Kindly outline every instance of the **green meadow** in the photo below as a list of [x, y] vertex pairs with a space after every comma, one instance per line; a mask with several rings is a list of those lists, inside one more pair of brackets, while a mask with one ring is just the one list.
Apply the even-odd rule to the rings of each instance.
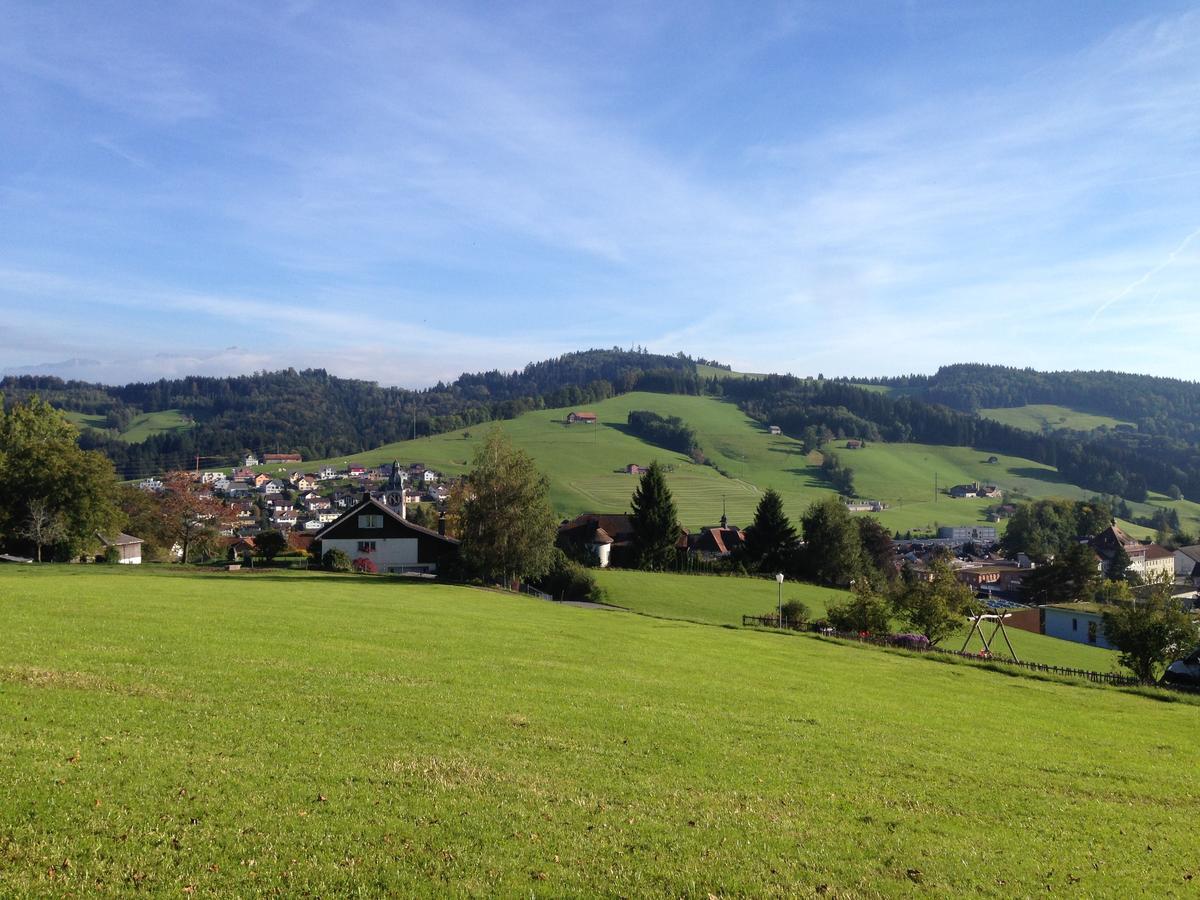
[[1020, 429], [1037, 432], [1057, 430], [1091, 431], [1101, 427], [1114, 428], [1119, 424], [1132, 424], [1112, 417], [1081, 412], [1064, 406], [1048, 404], [1030, 404], [1014, 407], [978, 409], [978, 415]]
[[[693, 529], [719, 521], [723, 504], [732, 523], [749, 524], [762, 491], [772, 487], [782, 493], [789, 514], [797, 519], [809, 503], [832, 493], [819, 468], [820, 455], [802, 456], [800, 443], [787, 435], [773, 436], [730, 403], [707, 397], [630, 393], [591, 406], [601, 419], [597, 425], [565, 424], [568, 409], [540, 410], [498, 423], [517, 445], [531, 454], [551, 481], [551, 500], [559, 515], [626, 511], [638, 479], [621, 471], [629, 462], [644, 465], [655, 459], [674, 467], [668, 476], [683, 526]], [[890, 530], [927, 531], [938, 525], [985, 522], [984, 509], [995, 501], [950, 499], [946, 494], [935, 495], [935, 480], [942, 490], [953, 484], [973, 481], [996, 482], [1007, 492], [1030, 498], [1057, 496], [1081, 500], [1092, 494], [1061, 480], [1054, 468], [1017, 457], [999, 455], [997, 464], [988, 464], [989, 454], [967, 448], [912, 444], [871, 444], [859, 451], [844, 450], [844, 440], [832, 447], [854, 471], [859, 496], [886, 501], [891, 507], [877, 516]], [[306, 468], [355, 462], [370, 465], [393, 461], [422, 462], [452, 475], [466, 473], [472, 454], [490, 424], [463, 431], [396, 443], [353, 456], [306, 462]], [[681, 454], [648, 445], [625, 430], [626, 417], [632, 409], [649, 409], [666, 416], [678, 416], [695, 429], [704, 451], [717, 468], [696, 464]], [[1172, 504], [1164, 499], [1153, 503], [1178, 506], [1184, 525], [1200, 531], [1200, 505], [1186, 501]], [[1149, 505], [1134, 505], [1138, 514], [1150, 515]]]
[[[126, 429], [118, 433], [119, 438], [129, 443], [140, 443], [157, 434], [179, 432], [192, 428], [192, 422], [178, 410], [166, 410], [140, 414], [134, 417]], [[72, 411], [64, 411], [65, 417], [78, 426], [105, 430], [106, 416], [99, 414], [89, 414]]]
[[[780, 590], [773, 578], [655, 573], [616, 569], [593, 570], [598, 582], [608, 593], [608, 603], [650, 616], [723, 626], [742, 625], [742, 616], [771, 614], [776, 608], [779, 596], [784, 602], [795, 598], [805, 603], [814, 619], [822, 617], [830, 605], [845, 602], [850, 596], [847, 591], [800, 582], [785, 581]], [[1010, 627], [1007, 632], [1019, 659], [1031, 662], [1102, 672], [1122, 672], [1115, 651], [1057, 639]], [[961, 649], [971, 630], [964, 627], [958, 637], [945, 640], [945, 647]], [[993, 652], [1008, 655], [1002, 638], [997, 634]], [[983, 646], [976, 634], [965, 648], [973, 653]], [[994, 626], [985, 626], [985, 634], [991, 639]]]
[[794, 895], [864, 896], [1185, 896], [1200, 872], [1191, 825], [1200, 814], [1192, 764], [1200, 707], [1111, 690], [1036, 680], [823, 640], [575, 608], [494, 592], [386, 579], [312, 574], [189, 573], [49, 567], [0, 570], [0, 896], [158, 895], [679, 896]]

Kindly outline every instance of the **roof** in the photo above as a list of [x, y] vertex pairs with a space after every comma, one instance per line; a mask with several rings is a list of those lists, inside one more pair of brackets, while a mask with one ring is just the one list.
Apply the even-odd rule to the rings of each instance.
[[564, 523], [559, 527], [559, 532], [578, 542], [589, 542], [597, 530], [601, 530], [615, 543], [624, 543], [633, 540], [632, 518], [627, 514], [590, 514], [586, 513]]
[[407, 528], [417, 532], [455, 545], [460, 544], [458, 540], [440, 534], [435, 530], [418, 525], [402, 516], [395, 510], [383, 503], [373, 498], [365, 498], [357, 504], [350, 508], [337, 519], [327, 525], [319, 532], [311, 537], [314, 542], [322, 540], [326, 533], [339, 526], [350, 517], [358, 514], [366, 509], [371, 508], [401, 523]]
[[1156, 559], [1173, 558], [1174, 554], [1162, 547], [1156, 544], [1149, 544], [1145, 550], [1145, 559]]
[[125, 546], [145, 543], [142, 539], [123, 533], [119, 533], [115, 536], [106, 536], [97, 532], [97, 536], [102, 543], [106, 546]]
[[597, 527], [592, 535], [591, 542], [597, 544], [613, 544], [613, 539], [603, 528]]
[[1194, 545], [1190, 546], [1178, 548], [1177, 553], [1182, 553], [1187, 557], [1199, 564], [1200, 564], [1200, 545]]
[[589, 418], [593, 419], [597, 418], [597, 414], [593, 412], [587, 411], [574, 411], [570, 414], [578, 418]]
[[1138, 542], [1124, 532], [1113, 522], [1109, 527], [1095, 536], [1092, 541], [1092, 546], [1103, 555], [1108, 556], [1115, 552], [1118, 546], [1123, 547], [1128, 550], [1139, 546]]

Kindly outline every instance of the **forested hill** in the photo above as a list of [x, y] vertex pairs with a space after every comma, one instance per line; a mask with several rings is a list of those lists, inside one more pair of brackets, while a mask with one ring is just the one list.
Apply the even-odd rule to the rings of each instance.
[[[458, 430], [540, 408], [579, 407], [633, 390], [726, 397], [762, 423], [781, 425], [787, 433], [963, 446], [1021, 456], [1057, 467], [1068, 480], [1089, 490], [1141, 502], [1148, 490], [1200, 500], [1200, 385], [1191, 382], [1107, 372], [1044, 373], [996, 366], [962, 365], [943, 367], [935, 375], [880, 379], [865, 387], [859, 382], [772, 376], [744, 378], [697, 374], [697, 361], [683, 354], [668, 356], [633, 350], [587, 350], [532, 364], [519, 371], [464, 374], [453, 382], [415, 391], [333, 376], [323, 370], [284, 371], [226, 378], [194, 377], [112, 387], [34, 376], [9, 377], [0, 382], [0, 394], [17, 401], [34, 393], [83, 420], [82, 446], [106, 451], [124, 477], [134, 478], [178, 467], [230, 465], [244, 452], [299, 452], [306, 458], [328, 458], [358, 452], [408, 438]], [[977, 409], [1030, 404], [1055, 404], [1135, 422], [1137, 428], [1047, 433], [1024, 431], [974, 414]], [[121, 434], [135, 416], [170, 412], [183, 425], [136, 442]]]
[[[496, 418], [510, 418], [530, 409], [585, 404], [634, 389], [693, 394], [701, 389], [693, 360], [682, 355], [670, 356], [615, 349], [582, 351], [531, 364], [519, 371], [464, 374], [453, 382], [417, 391], [333, 376], [323, 370], [289, 370], [234, 377], [190, 377], [113, 387], [42, 376], [11, 376], [0, 381], [0, 393], [9, 401], [20, 401], [35, 393], [62, 410], [89, 415], [98, 427], [83, 428], [81, 445], [107, 452], [125, 478], [135, 478], [172, 468], [191, 467], [198, 455], [202, 465], [230, 464], [243, 452], [299, 452], [306, 458], [323, 458], [352, 453], [410, 437], [467, 428]], [[195, 425], [154, 435], [136, 444], [118, 437], [136, 415], [173, 410]]]
[[1022, 430], [929, 400], [927, 393], [906, 391], [882, 392], [843, 381], [800, 379], [789, 376], [770, 376], [757, 379], [727, 380], [722, 384], [725, 396], [736, 400], [747, 414], [765, 424], [780, 425], [786, 433], [803, 436], [809, 444], [817, 442], [817, 435], [962, 446], [1020, 456], [1056, 467], [1066, 479], [1086, 489], [1142, 502], [1148, 490], [1194, 498], [1200, 497], [1200, 449], [1193, 438], [1141, 431], [1099, 430], [1091, 433], [1067, 432], [1044, 434]]
[[901, 390], [907, 395], [967, 412], [986, 408], [1023, 406], [1029, 404], [1053, 404], [1136, 423], [1140, 432], [1182, 438], [1194, 443], [1200, 441], [1200, 383], [1168, 378], [1108, 371], [1075, 371], [1047, 372], [991, 365], [959, 364], [941, 367], [934, 375], [861, 380]]

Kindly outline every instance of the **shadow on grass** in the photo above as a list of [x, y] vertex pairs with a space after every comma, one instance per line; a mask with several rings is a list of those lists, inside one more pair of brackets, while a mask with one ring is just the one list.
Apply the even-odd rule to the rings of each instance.
[[1039, 481], [1046, 483], [1060, 485], [1065, 485], [1069, 484], [1056, 470], [1048, 470], [1025, 467], [1018, 467], [1007, 470], [1012, 475]]

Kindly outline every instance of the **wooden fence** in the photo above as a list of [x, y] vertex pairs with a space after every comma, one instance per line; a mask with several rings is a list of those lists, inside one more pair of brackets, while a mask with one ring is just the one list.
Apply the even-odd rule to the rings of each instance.
[[[918, 652], [931, 652], [978, 661], [995, 662], [1050, 674], [1081, 678], [1092, 682], [1118, 686], [1133, 686], [1140, 683], [1135, 677], [1016, 660], [1008, 657], [992, 654], [969, 653], [935, 646], [919, 647], [897, 640], [895, 635], [880, 635], [839, 632], [826, 628], [821, 628], [810, 623], [792, 622], [785, 619], [782, 624], [784, 630], [811, 632], [831, 637], [884, 647], [912, 650]], [[780, 628], [778, 615], [749, 616], [743, 614], [743, 626], [754, 626]], [[1162, 684], [1163, 688], [1189, 690], [1183, 686]]]

